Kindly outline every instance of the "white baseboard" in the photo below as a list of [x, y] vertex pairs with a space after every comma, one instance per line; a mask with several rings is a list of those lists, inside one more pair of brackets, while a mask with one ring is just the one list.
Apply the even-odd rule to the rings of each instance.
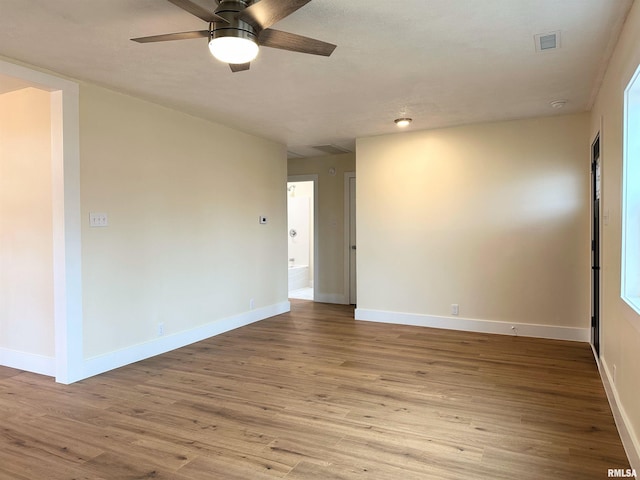
[[364, 309], [356, 308], [355, 313], [355, 319], [359, 320], [436, 328], [474, 332], [508, 335], [515, 335], [512, 326], [516, 326], [516, 331], [519, 336], [588, 342], [590, 337], [590, 332], [588, 328], [579, 328], [517, 323], [510, 323], [498, 321], [427, 315], [423, 314], [414, 314]]
[[56, 369], [55, 358], [51, 357], [19, 351], [4, 348], [0, 348], [0, 365], [12, 368], [49, 376], [55, 376]]
[[620, 399], [610, 371], [606, 362], [604, 359], [598, 359], [594, 351], [594, 355], [614, 418], [619, 433], [626, 453], [632, 468], [640, 473], [640, 439], [635, 431], [623, 406], [620, 401]]
[[331, 294], [314, 291], [314, 302], [337, 304], [348, 304], [347, 300], [344, 294]]
[[287, 301], [246, 312], [241, 314], [216, 321], [193, 329], [162, 337], [140, 344], [84, 360], [81, 377], [70, 380], [73, 382], [96, 375], [182, 347], [226, 332], [258, 321], [290, 311], [290, 302]]

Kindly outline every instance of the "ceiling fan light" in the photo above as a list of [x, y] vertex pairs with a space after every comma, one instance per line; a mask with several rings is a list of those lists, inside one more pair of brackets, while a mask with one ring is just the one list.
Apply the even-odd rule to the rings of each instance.
[[242, 64], [250, 62], [256, 58], [259, 48], [256, 42], [247, 38], [225, 36], [223, 37], [213, 38], [209, 43], [209, 48], [213, 56], [222, 62], [232, 64]]

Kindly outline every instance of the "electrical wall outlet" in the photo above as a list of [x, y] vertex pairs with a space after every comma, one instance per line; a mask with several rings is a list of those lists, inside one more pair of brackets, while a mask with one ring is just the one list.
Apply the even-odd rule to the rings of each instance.
[[157, 330], [157, 337], [164, 336], [164, 323], [162, 322], [160, 323], [158, 323]]
[[90, 226], [93, 227], [104, 227], [108, 226], [108, 217], [106, 213], [96, 213], [92, 212], [89, 214]]
[[249, 306], [250, 310], [253, 310], [255, 307], [255, 302], [253, 298], [251, 298], [249, 302]]
[[457, 304], [451, 304], [451, 314], [455, 316], [457, 316], [459, 313], [459, 305]]

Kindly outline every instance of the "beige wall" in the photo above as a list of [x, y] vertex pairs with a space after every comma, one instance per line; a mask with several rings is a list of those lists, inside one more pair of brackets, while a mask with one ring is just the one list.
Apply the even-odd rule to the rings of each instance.
[[635, 443], [636, 455], [640, 454], [640, 317], [621, 298], [621, 195], [623, 139], [623, 92], [640, 62], [640, 5], [636, 1], [628, 17], [622, 34], [610, 63], [591, 115], [591, 139], [595, 138], [596, 132], [601, 131], [602, 191], [602, 212], [609, 220], [602, 225], [602, 263], [601, 358], [607, 373], [614, 384], [614, 389]]
[[[80, 128], [84, 343], [84, 357], [88, 358], [157, 339], [158, 323], [163, 323], [165, 336], [181, 332], [249, 311], [252, 298], [256, 309], [287, 300], [286, 191], [286, 152], [284, 146], [159, 106], [93, 86], [83, 85], [80, 91]], [[89, 212], [107, 212], [109, 225], [106, 229], [88, 226]], [[260, 214], [269, 217], [266, 225], [259, 225]]]
[[48, 357], [54, 356], [52, 211], [50, 94], [32, 87], [0, 95], [0, 348]]
[[[318, 271], [318, 284], [314, 286], [314, 293], [316, 301], [335, 303], [348, 303], [344, 278], [345, 258], [344, 207], [344, 192], [345, 172], [355, 172], [355, 153], [288, 160], [288, 175], [301, 175], [318, 174], [318, 231], [317, 235], [318, 247], [318, 258], [315, 267]], [[330, 168], [335, 168], [335, 176], [329, 173]]]
[[459, 304], [461, 318], [553, 326], [589, 328], [589, 169], [588, 114], [476, 125], [430, 131], [422, 131], [357, 139], [358, 309], [434, 316], [448, 320], [451, 316], [451, 304]]

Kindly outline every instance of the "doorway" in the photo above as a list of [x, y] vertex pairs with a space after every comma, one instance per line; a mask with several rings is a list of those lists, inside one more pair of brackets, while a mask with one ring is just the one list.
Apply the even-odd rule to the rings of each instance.
[[316, 220], [317, 216], [317, 207], [316, 194], [317, 178], [313, 175], [289, 177], [287, 184], [287, 215], [288, 263], [287, 267], [288, 273], [288, 298], [311, 300], [315, 298], [314, 290], [317, 278], [316, 250], [317, 244], [316, 238], [317, 232]]
[[81, 270], [81, 233], [79, 135], [79, 87], [76, 83], [24, 67], [0, 60], [0, 76], [24, 82], [25, 86], [43, 90], [50, 93], [51, 198], [52, 257], [53, 333], [55, 346], [53, 356], [39, 352], [5, 349], [2, 356], [4, 364], [11, 367], [55, 377], [58, 382], [69, 383], [83, 378]]
[[[51, 92], [33, 87], [14, 79], [11, 88], [0, 94], [0, 143], [2, 147], [0, 158], [0, 248], [0, 303], [3, 307], [0, 311], [0, 362], [4, 365], [53, 376], [55, 371], [53, 244], [53, 171], [51, 104]], [[8, 84], [7, 77], [0, 77], [0, 86]]]
[[595, 353], [599, 358], [600, 350], [600, 242], [600, 207], [601, 187], [600, 134], [598, 133], [591, 147], [592, 196], [592, 237], [591, 241], [592, 251], [592, 304], [591, 327], [591, 340]]

